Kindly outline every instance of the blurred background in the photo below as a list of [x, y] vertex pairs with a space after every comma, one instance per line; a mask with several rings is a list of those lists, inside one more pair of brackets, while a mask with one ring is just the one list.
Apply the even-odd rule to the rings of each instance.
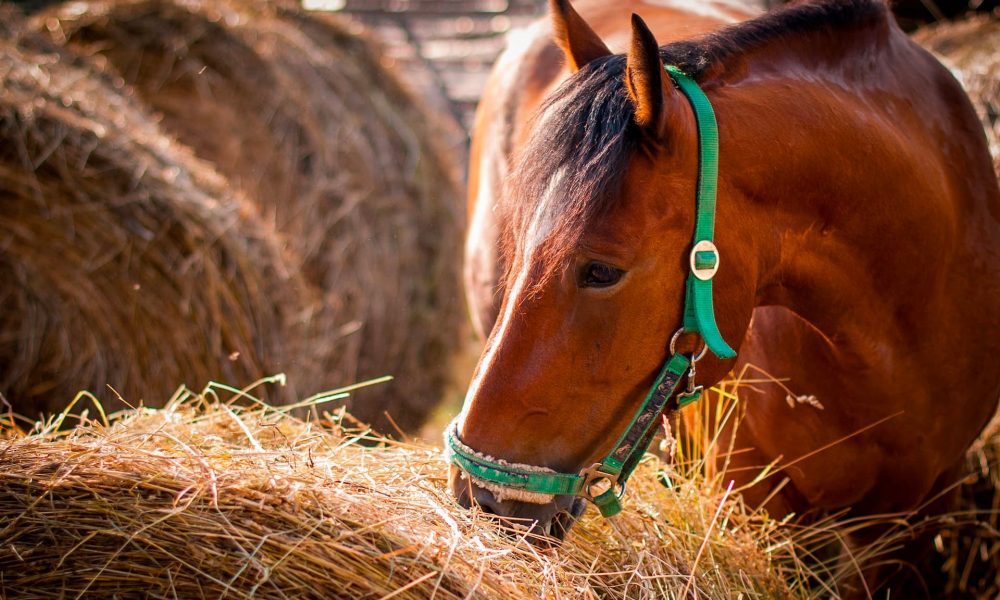
[[[467, 139], [478, 100], [494, 61], [505, 46], [506, 34], [531, 23], [546, 13], [547, 0], [301, 0], [301, 6], [308, 11], [326, 12], [342, 16], [355, 25], [357, 32], [367, 32], [382, 44], [381, 62], [385, 67], [395, 70], [403, 81], [445, 119], [445, 144], [454, 149], [463, 162]], [[973, 13], [992, 14], [1000, 5], [1000, 0], [896, 0], [891, 3], [898, 22], [907, 31], [913, 31], [923, 25], [956, 19]], [[35, 12], [65, 0], [11, 0], [27, 12]], [[765, 10], [784, 4], [785, 0], [735, 0], [739, 3]], [[695, 4], [703, 0], [686, 0]]]
[[[62, 409], [83, 388], [112, 410], [141, 403], [161, 405], [181, 383], [197, 389], [211, 379], [241, 386], [271, 373], [287, 373], [290, 385], [264, 394], [270, 402], [283, 403], [317, 392], [389, 374], [396, 380], [353, 395], [345, 406], [360, 420], [385, 433], [435, 432], [457, 408], [482, 344], [472, 336], [460, 283], [469, 136], [474, 114], [491, 67], [512, 34], [545, 15], [546, 0], [14, 0], [0, 3], [0, 233], [0, 400], [27, 420]], [[945, 62], [964, 83], [983, 121], [995, 155], [1000, 151], [1000, 0], [899, 0], [891, 5], [902, 27]], [[744, 0], [743, 4], [765, 10], [776, 0]]]

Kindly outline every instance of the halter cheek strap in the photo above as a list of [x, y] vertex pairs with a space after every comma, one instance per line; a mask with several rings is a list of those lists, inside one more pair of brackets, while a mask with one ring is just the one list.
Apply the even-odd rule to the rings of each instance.
[[[669, 408], [672, 398], [678, 408], [699, 399], [701, 388], [695, 385], [695, 363], [701, 356], [691, 357], [675, 351], [674, 342], [681, 333], [700, 334], [708, 349], [721, 359], [733, 358], [737, 353], [724, 341], [716, 323], [713, 304], [712, 280], [719, 268], [719, 253], [713, 241], [718, 171], [718, 136], [716, 120], [711, 104], [696, 82], [674, 66], [666, 66], [667, 73], [691, 104], [697, 122], [699, 146], [699, 167], [694, 238], [689, 257], [689, 273], [686, 282], [683, 325], [669, 344], [671, 355], [663, 364], [643, 402], [609, 454], [599, 461], [577, 473], [561, 473], [542, 467], [512, 463], [483, 455], [463, 443], [458, 436], [460, 417], [450, 424], [445, 433], [445, 452], [447, 460], [468, 474], [474, 481], [499, 496], [529, 502], [544, 503], [559, 495], [580, 496], [594, 503], [606, 518], [621, 512], [620, 498], [624, 494], [625, 484], [654, 437], [659, 415]], [[686, 374], [687, 389], [681, 393], [678, 386]]]
[[699, 166], [695, 228], [693, 244], [689, 259], [690, 272], [687, 279], [683, 328], [686, 332], [696, 332], [701, 335], [707, 347], [720, 359], [734, 358], [737, 354], [724, 340], [718, 328], [714, 314], [712, 281], [719, 267], [719, 252], [713, 241], [716, 209], [718, 170], [718, 129], [714, 111], [709, 100], [694, 80], [674, 66], [665, 66], [666, 71], [690, 103], [697, 123], [699, 148]]

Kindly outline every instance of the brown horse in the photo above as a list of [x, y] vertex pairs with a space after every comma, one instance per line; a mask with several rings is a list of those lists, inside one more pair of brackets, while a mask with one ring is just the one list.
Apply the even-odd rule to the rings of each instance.
[[[663, 71], [673, 64], [697, 80], [718, 116], [720, 158], [715, 239], [721, 256], [714, 295], [720, 333], [740, 352], [736, 361], [708, 355], [698, 365], [698, 383], [711, 384], [748, 362], [787, 379], [795, 395], [815, 396], [824, 409], [787, 401], [787, 391], [771, 385], [745, 394], [745, 420], [733, 435], [736, 451], [727, 458], [728, 477], [743, 486], [767, 463], [789, 464], [782, 487], [773, 477], [743, 492], [774, 515], [845, 510], [856, 516], [912, 511], [938, 496], [956, 479], [966, 449], [996, 409], [1000, 382], [1000, 195], [981, 127], [962, 89], [945, 68], [904, 36], [880, 0], [808, 2], [729, 26], [744, 15], [723, 7], [691, 14], [663, 2], [581, 3], [582, 18], [565, 0], [551, 0], [552, 27], [537, 26], [521, 46], [501, 59], [478, 115], [473, 143], [467, 273], [470, 306], [483, 332], [492, 330], [457, 423], [457, 438], [486, 457], [574, 473], [607, 454], [631, 419], [668, 353], [668, 342], [681, 323], [699, 161], [697, 129], [691, 107]], [[560, 536], [583, 507], [578, 497], [500, 499], [453, 468], [453, 492], [464, 506], [476, 502], [499, 517], [532, 519], [540, 531]], [[641, 19], [624, 17], [630, 8], [645, 14], [659, 40], [680, 40], [661, 47]], [[627, 43], [627, 56], [611, 54], [602, 38]]]

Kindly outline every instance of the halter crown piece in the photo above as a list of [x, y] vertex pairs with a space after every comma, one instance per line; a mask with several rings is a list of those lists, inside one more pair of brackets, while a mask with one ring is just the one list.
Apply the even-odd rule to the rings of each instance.
[[[491, 490], [510, 490], [512, 496], [535, 494], [547, 497], [558, 495], [580, 496], [594, 503], [606, 518], [620, 513], [626, 482], [651, 442], [655, 433], [658, 417], [674, 399], [677, 408], [698, 400], [702, 388], [694, 383], [695, 371], [694, 364], [704, 355], [690, 356], [674, 351], [675, 340], [683, 333], [700, 335], [708, 349], [721, 359], [733, 358], [737, 354], [724, 340], [717, 326], [713, 306], [712, 281], [719, 267], [719, 251], [713, 242], [718, 172], [718, 135], [716, 119], [710, 102], [696, 82], [675, 66], [665, 66], [666, 72], [691, 104], [697, 124], [699, 145], [699, 167], [694, 238], [689, 258], [690, 268], [686, 283], [682, 326], [670, 342], [670, 355], [661, 368], [643, 402], [610, 453], [600, 461], [575, 474], [555, 472], [541, 467], [515, 464], [485, 456], [465, 445], [458, 437], [459, 418], [445, 432], [446, 458], [480, 484]], [[687, 375], [687, 390], [679, 391], [679, 383]]]

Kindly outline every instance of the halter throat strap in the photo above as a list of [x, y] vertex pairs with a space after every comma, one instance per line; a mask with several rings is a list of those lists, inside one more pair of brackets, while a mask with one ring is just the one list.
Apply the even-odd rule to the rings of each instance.
[[[644, 400], [609, 454], [600, 461], [576, 473], [561, 473], [529, 465], [517, 465], [482, 455], [464, 444], [458, 437], [461, 416], [450, 424], [445, 433], [445, 452], [447, 460], [490, 488], [500, 487], [543, 496], [570, 495], [582, 497], [594, 503], [605, 518], [619, 513], [626, 483], [654, 436], [659, 415], [672, 407], [670, 401], [676, 398], [674, 405], [678, 407], [698, 399], [701, 390], [694, 385], [694, 359], [674, 350], [671, 343], [671, 356], [664, 362]], [[712, 281], [719, 267], [719, 252], [713, 241], [718, 175], [718, 133], [715, 115], [710, 102], [696, 82], [675, 66], [665, 66], [667, 73], [689, 102], [695, 115], [698, 131], [699, 161], [695, 229], [684, 298], [684, 314], [681, 332], [700, 335], [708, 349], [721, 359], [733, 358], [737, 353], [723, 340], [714, 315]], [[687, 374], [687, 392], [679, 395], [679, 384]]]

